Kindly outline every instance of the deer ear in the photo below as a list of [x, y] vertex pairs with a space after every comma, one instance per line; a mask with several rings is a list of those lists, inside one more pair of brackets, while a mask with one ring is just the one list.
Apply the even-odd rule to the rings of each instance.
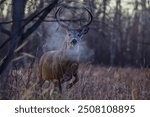
[[81, 33], [84, 34], [85, 34], [89, 31], [89, 27], [84, 27], [86, 28], [83, 28]]

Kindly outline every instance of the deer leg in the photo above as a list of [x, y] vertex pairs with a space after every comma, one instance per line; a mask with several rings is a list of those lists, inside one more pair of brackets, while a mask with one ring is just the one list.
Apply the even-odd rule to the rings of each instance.
[[62, 88], [60, 78], [59, 79], [58, 84], [59, 88], [59, 92], [62, 93]]
[[62, 93], [62, 89], [61, 82], [60, 80], [56, 81], [54, 83], [54, 88], [58, 87], [60, 93]]
[[77, 71], [78, 73], [78, 65], [79, 64], [76, 63], [72, 64], [71, 68], [71, 72], [75, 78], [72, 82], [68, 84], [66, 88], [68, 89], [72, 87], [77, 81], [78, 83], [79, 78], [78, 77]]
[[43, 85], [45, 81], [44, 80], [40, 80], [38, 83], [38, 85], [41, 89], [42, 88], [42, 84]]
[[70, 81], [72, 78], [72, 74], [76, 69], [76, 64], [73, 64], [70, 69], [67, 69], [65, 73], [64, 75], [63, 73], [63, 78], [62, 83]]
[[50, 93], [51, 99], [62, 99], [62, 95], [63, 97], [62, 93], [62, 89], [61, 85], [58, 80], [54, 80], [56, 81], [53, 81], [53, 87], [54, 85], [53, 91], [52, 89]]
[[35, 90], [36, 92], [35, 97], [37, 100], [38, 94], [38, 90], [40, 87], [40, 94], [42, 94], [42, 85], [43, 85], [45, 81], [43, 80], [39, 80], [39, 81], [35, 86]]
[[63, 83], [71, 80], [72, 78], [73, 77], [65, 74], [63, 75], [63, 79], [61, 83]]
[[77, 73], [76, 73], [73, 75], [75, 78], [72, 82], [68, 84], [66, 88], [69, 89], [75, 84], [79, 81], [79, 79]]
[[42, 93], [42, 85], [43, 85], [45, 81], [44, 80], [40, 80], [38, 83], [38, 87], [40, 88], [40, 93]]

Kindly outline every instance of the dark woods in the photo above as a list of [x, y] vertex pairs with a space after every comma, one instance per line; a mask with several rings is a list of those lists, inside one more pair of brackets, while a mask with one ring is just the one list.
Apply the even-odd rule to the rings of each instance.
[[[150, 55], [150, 40], [149, 42], [150, 32], [149, 26], [150, 8], [148, 0], [132, 0], [124, 1], [118, 0], [114, 1], [110, 0], [103, 0], [98, 2], [95, 0], [85, 0], [84, 3], [91, 10], [94, 17], [94, 21], [90, 28], [90, 33], [84, 38], [87, 44], [94, 52], [91, 63], [103, 65], [120, 66], [125, 67], [123, 66], [150, 67], [150, 61], [149, 63]], [[0, 56], [1, 60], [0, 71], [0, 75], [6, 69], [10, 62], [10, 61], [19, 56], [24, 52], [30, 53], [31, 55], [35, 56], [36, 50], [38, 47], [42, 47], [44, 40], [38, 36], [39, 33], [45, 37], [49, 35], [46, 35], [47, 30], [44, 26], [42, 22], [49, 24], [48, 22], [55, 22], [54, 15], [55, 9], [57, 4], [62, 1], [57, 0], [53, 0], [45, 1], [41, 0], [37, 1], [33, 0], [27, 1], [29, 0], [13, 0], [12, 2], [7, 0], [0, 0], [0, 33], [1, 37], [0, 46]], [[22, 45], [16, 53], [15, 50], [18, 46]], [[40, 29], [45, 28], [43, 32]], [[32, 40], [31, 38], [37, 38]], [[128, 6], [128, 8], [125, 7]]]
[[93, 26], [94, 28], [92, 29], [88, 39], [89, 39], [88, 44], [94, 48], [95, 54], [94, 59], [94, 63], [99, 64], [105, 65], [120, 66], [124, 67], [125, 66], [146, 67], [150, 67], [150, 38], [149, 40], [150, 35], [150, 31], [149, 27], [150, 25], [149, 21], [150, 15], [150, 8], [148, 0], [118, 0], [112, 1], [114, 2], [114, 6], [111, 4], [112, 0], [103, 0], [100, 5], [99, 9], [94, 13], [96, 22], [93, 22]]

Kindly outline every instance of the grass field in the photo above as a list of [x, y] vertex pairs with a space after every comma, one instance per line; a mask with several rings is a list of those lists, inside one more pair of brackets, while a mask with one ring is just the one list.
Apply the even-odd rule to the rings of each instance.
[[36, 66], [24, 68], [25, 69], [21, 68], [15, 70], [14, 69], [10, 75], [9, 73], [10, 84], [9, 95], [9, 99], [70, 99], [77, 100], [75, 99], [81, 100], [98, 99], [107, 100], [112, 99], [110, 100], [114, 100], [141, 99], [150, 99], [150, 69], [142, 68], [138, 69], [129, 67], [129, 68], [107, 67], [96, 66], [92, 65], [85, 65], [81, 64], [79, 68], [79, 82], [76, 84], [70, 89], [69, 90], [65, 89], [65, 83], [63, 88], [63, 92], [61, 95], [56, 92], [52, 93], [52, 85], [51, 83], [49, 87], [47, 81], [43, 86], [41, 91], [41, 89], [35, 90], [35, 86], [38, 80], [37, 75], [38, 71]]

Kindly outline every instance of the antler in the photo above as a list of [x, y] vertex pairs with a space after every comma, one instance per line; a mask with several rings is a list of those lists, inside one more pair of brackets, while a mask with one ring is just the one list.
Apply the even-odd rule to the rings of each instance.
[[[82, 29], [84, 27], [88, 27], [88, 25], [90, 25], [93, 19], [93, 17], [91, 13], [87, 8], [82, 6], [83, 7], [78, 7], [66, 5], [62, 4], [58, 9], [55, 14], [55, 17], [58, 23], [63, 27], [69, 30], [72, 30], [77, 29], [75, 30]], [[75, 22], [83, 19], [79, 18], [81, 19], [76, 19], [62, 20], [60, 17], [61, 12], [65, 9], [63, 8], [67, 9], [80, 10], [82, 10], [88, 13], [88, 18], [89, 16], [88, 21], [88, 22], [79, 28], [75, 28], [69, 27], [64, 23], [61, 23], [65, 21]]]

